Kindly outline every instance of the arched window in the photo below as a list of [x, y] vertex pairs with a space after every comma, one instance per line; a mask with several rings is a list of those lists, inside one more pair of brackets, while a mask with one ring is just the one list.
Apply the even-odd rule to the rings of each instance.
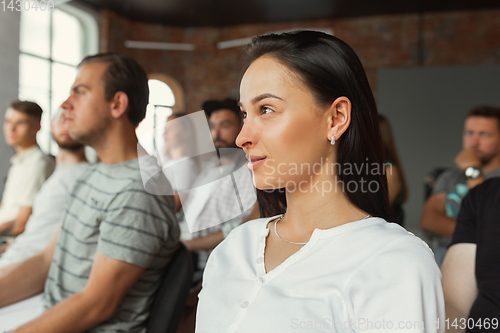
[[145, 119], [139, 125], [136, 131], [139, 142], [150, 155], [160, 156], [163, 155], [164, 147], [163, 132], [164, 134], [164, 125], [168, 117], [174, 112], [184, 111], [184, 98], [182, 89], [178, 83], [170, 77], [162, 74], [151, 74], [148, 81], [150, 92], [148, 104]]
[[89, 54], [97, 53], [98, 41], [98, 28], [93, 16], [68, 4], [60, 4], [53, 10], [40, 11], [30, 10], [21, 12], [20, 33], [19, 90], [19, 99], [32, 101], [38, 103], [44, 111], [41, 124], [41, 129], [37, 136], [38, 144], [45, 153], [57, 154], [58, 146], [51, 140], [50, 125], [51, 116], [68, 96], [77, 71], [76, 67], [83, 57]]

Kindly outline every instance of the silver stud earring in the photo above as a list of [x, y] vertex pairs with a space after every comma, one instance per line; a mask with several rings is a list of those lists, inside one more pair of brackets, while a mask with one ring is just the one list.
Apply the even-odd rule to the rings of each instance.
[[331, 139], [331, 145], [335, 145], [336, 139], [335, 140], [335, 135], [333, 135]]

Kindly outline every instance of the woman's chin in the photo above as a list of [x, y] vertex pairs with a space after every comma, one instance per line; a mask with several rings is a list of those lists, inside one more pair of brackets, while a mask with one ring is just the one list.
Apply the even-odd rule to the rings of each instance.
[[284, 186], [283, 185], [282, 183], [281, 187], [279, 184], [270, 183], [260, 179], [256, 179], [255, 176], [253, 180], [254, 185], [257, 189], [265, 191], [269, 191], [276, 190]]

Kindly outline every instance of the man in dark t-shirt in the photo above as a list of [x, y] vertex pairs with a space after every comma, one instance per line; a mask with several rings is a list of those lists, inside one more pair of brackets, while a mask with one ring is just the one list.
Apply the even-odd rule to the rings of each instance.
[[452, 242], [444, 261], [442, 268], [447, 317], [450, 330], [469, 332], [500, 331], [500, 178], [493, 178], [471, 190], [462, 202], [461, 208], [457, 218], [457, 224], [453, 236]]

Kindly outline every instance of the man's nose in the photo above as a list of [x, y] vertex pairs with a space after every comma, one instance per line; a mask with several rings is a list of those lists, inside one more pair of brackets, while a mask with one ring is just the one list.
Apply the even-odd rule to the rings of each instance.
[[69, 109], [73, 108], [71, 106], [70, 100], [71, 96], [70, 96], [61, 104], [60, 108], [64, 109], [62, 110], [63, 116]]
[[211, 134], [212, 140], [214, 140], [219, 137], [220, 131], [217, 127], [213, 127], [211, 130]]
[[474, 135], [472, 139], [472, 143], [473, 147], [477, 147], [479, 144], [480, 140], [480, 136], [478, 135]]

